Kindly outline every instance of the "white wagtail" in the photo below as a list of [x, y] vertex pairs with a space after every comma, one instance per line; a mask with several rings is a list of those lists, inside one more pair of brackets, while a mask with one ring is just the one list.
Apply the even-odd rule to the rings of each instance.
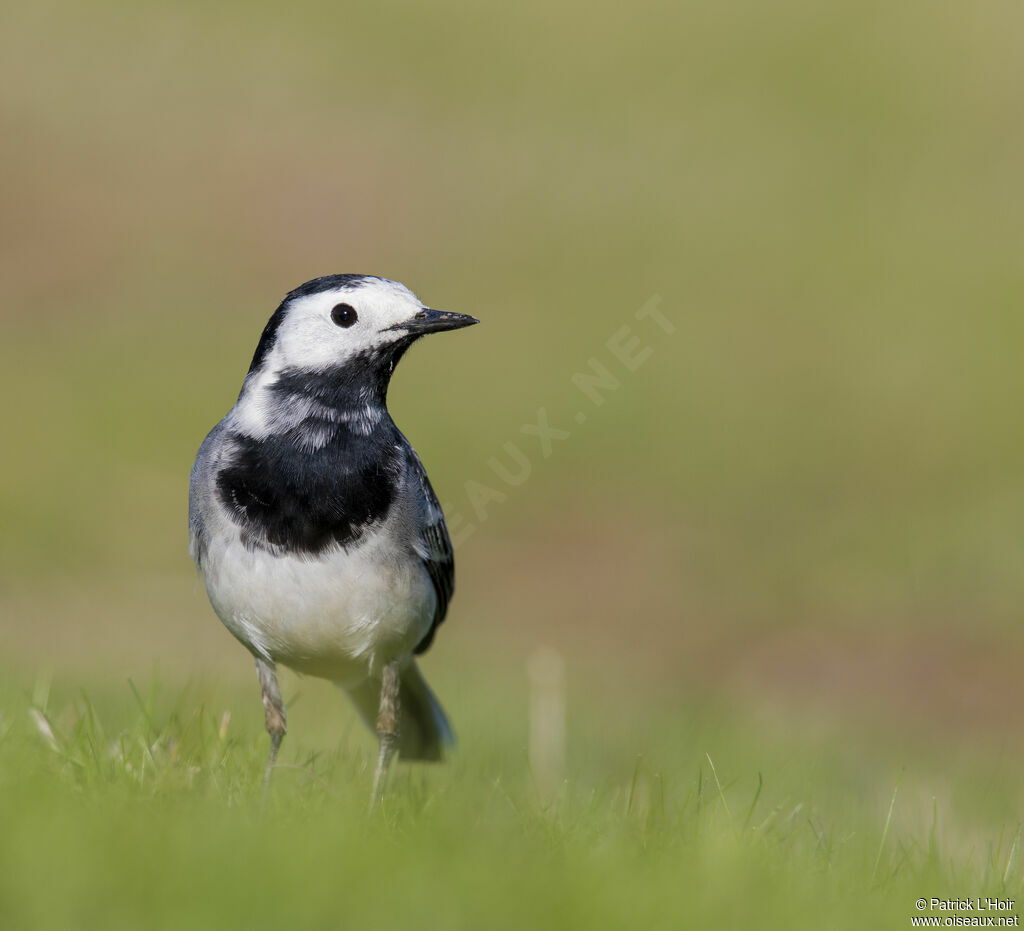
[[428, 648], [449, 607], [454, 585], [453, 553], [443, 514], [418, 455], [390, 418], [385, 402], [391, 374], [402, 355], [421, 335], [478, 323], [472, 316], [429, 309], [400, 283], [378, 277], [346, 274], [316, 278], [291, 291], [268, 320], [235, 406], [202, 442], [190, 477], [190, 553], [202, 574], [212, 606], [228, 629], [254, 655], [271, 746], [264, 780], [268, 781], [286, 728], [286, 716], [276, 677], [276, 663], [338, 683], [351, 697], [364, 721], [378, 732], [379, 752], [372, 798], [379, 799], [395, 749], [403, 759], [438, 760], [453, 735], [445, 715], [413, 658]]

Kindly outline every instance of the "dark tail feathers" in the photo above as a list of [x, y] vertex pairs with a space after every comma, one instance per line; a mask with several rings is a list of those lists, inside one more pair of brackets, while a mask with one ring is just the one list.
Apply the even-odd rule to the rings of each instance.
[[[400, 688], [399, 758], [404, 760], [437, 761], [443, 759], [444, 749], [454, 746], [454, 735], [442, 707], [423, 677], [415, 661], [410, 659], [401, 669]], [[365, 723], [374, 731], [379, 706], [381, 682], [380, 678], [369, 678], [353, 688], [347, 689]]]

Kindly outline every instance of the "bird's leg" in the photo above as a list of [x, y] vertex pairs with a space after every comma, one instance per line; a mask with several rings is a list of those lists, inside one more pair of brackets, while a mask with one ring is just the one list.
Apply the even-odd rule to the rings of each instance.
[[265, 711], [265, 723], [270, 739], [270, 750], [264, 774], [264, 798], [268, 790], [273, 769], [280, 745], [286, 732], [286, 713], [277, 680], [275, 665], [256, 657], [255, 662], [261, 690], [262, 700]]
[[383, 670], [379, 711], [376, 724], [376, 728], [379, 740], [379, 754], [374, 779], [371, 801], [371, 809], [382, 800], [390, 764], [398, 745], [399, 735], [400, 689], [399, 661], [393, 661], [384, 666]]

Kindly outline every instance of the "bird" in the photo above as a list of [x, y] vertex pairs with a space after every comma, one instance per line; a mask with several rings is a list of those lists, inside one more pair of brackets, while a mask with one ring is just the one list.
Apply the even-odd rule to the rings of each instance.
[[288, 292], [263, 329], [236, 403], [202, 441], [189, 478], [189, 549], [216, 615], [254, 657], [270, 742], [263, 782], [265, 797], [288, 722], [277, 678], [277, 665], [337, 683], [379, 740], [370, 807], [383, 798], [392, 758], [435, 761], [454, 743], [453, 730], [415, 660], [431, 645], [454, 593], [454, 555], [444, 515], [419, 456], [388, 414], [387, 397], [391, 376], [404, 353], [423, 335], [478, 324], [472, 315], [429, 309], [403, 284], [374, 275], [336, 274], [315, 278]]

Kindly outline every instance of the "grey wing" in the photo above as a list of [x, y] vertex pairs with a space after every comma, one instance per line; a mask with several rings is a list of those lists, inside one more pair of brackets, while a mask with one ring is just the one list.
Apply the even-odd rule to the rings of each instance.
[[208, 542], [207, 515], [210, 509], [215, 506], [209, 490], [210, 478], [214, 473], [221, 449], [221, 441], [225, 431], [223, 420], [210, 432], [201, 445], [190, 474], [189, 493], [189, 554], [197, 567], [201, 569]]
[[409, 448], [411, 470], [419, 483], [425, 507], [417, 550], [432, 581], [436, 596], [436, 609], [430, 629], [417, 646], [414, 652], [420, 654], [426, 651], [431, 644], [438, 626], [443, 622], [454, 591], [454, 555], [442, 509], [428, 479], [422, 464], [414, 450]]

